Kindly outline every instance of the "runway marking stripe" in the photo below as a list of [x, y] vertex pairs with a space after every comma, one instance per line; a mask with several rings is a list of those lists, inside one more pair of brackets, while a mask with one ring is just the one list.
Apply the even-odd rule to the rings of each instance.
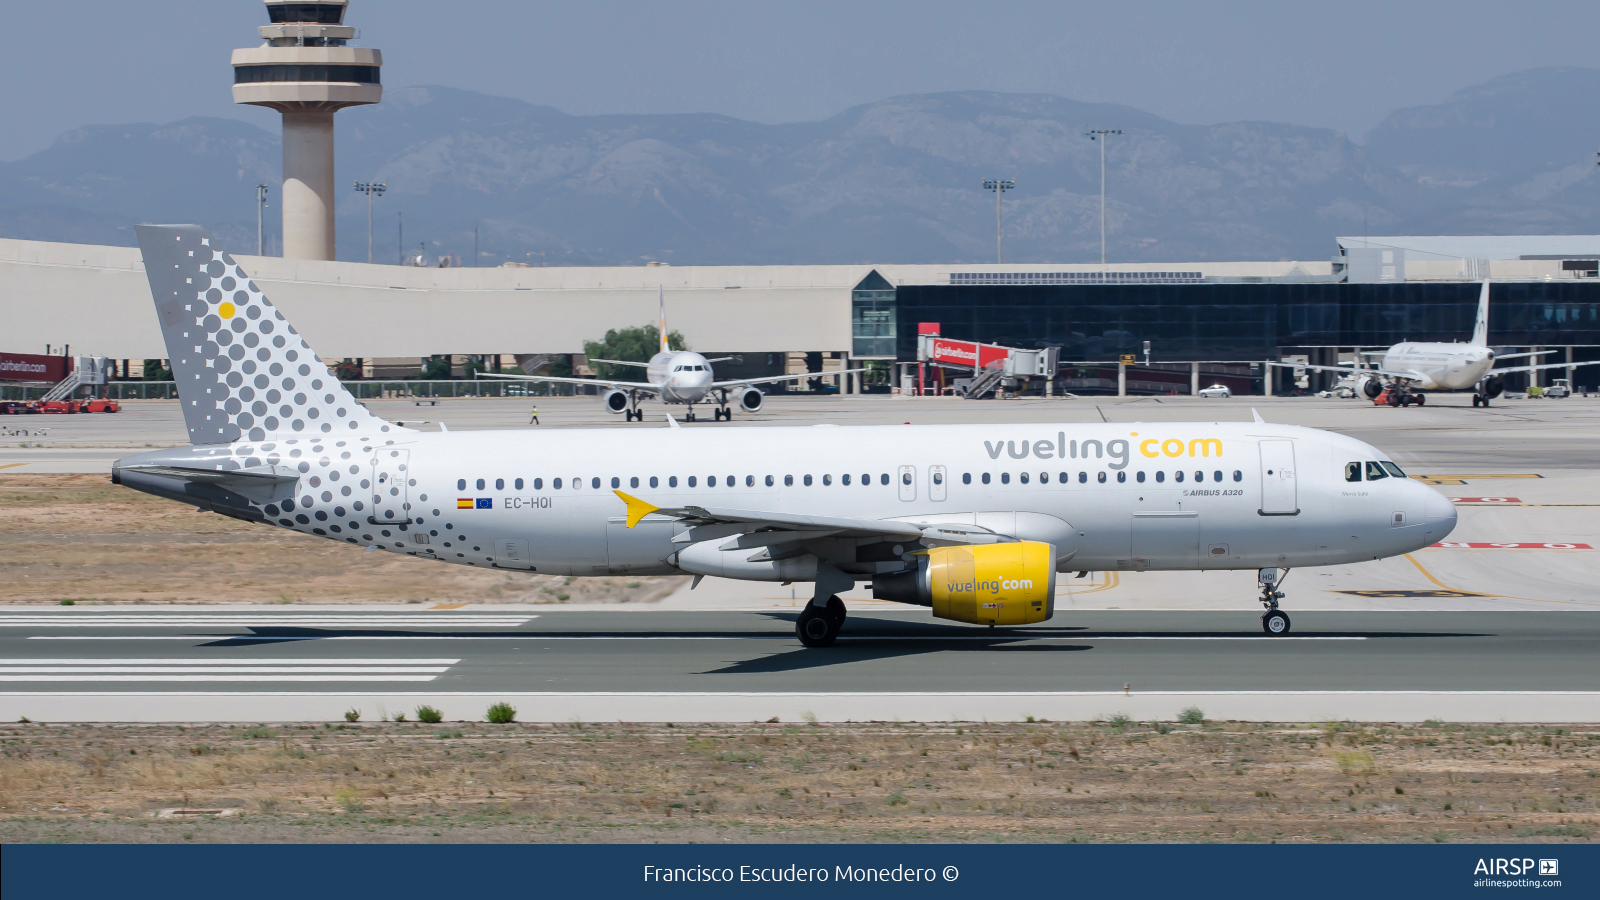
[[[541, 692], [527, 691], [455, 692], [437, 691], [388, 693], [383, 697], [452, 698], [574, 698], [645, 697], [649, 698], [704, 697], [806, 698], [817, 697], [871, 698], [878, 697], [1023, 697], [1129, 697], [1121, 690], [1104, 691], [1001, 691], [979, 692], [947, 691], [935, 692], [877, 691], [841, 692], [746, 691], [712, 692], [623, 691], [601, 692]], [[1222, 690], [1133, 690], [1131, 696], [1174, 697], [1203, 696], [1232, 697], [1277, 696], [1431, 696], [1449, 697], [1504, 696], [1600, 698], [1600, 691], [1545, 690], [1324, 690], [1223, 691]], [[109, 695], [117, 697], [209, 697], [350, 697], [348, 691], [118, 691]], [[105, 697], [108, 691], [8, 691], [0, 694], [9, 697]]]
[[1455, 497], [1449, 498], [1452, 503], [1463, 504], [1521, 504], [1521, 499], [1513, 497]]
[[83, 666], [0, 666], [0, 674], [141, 674], [309, 674], [313, 673], [334, 674], [417, 674], [442, 673], [448, 671], [449, 666], [357, 666], [353, 667], [309, 666], [146, 666], [87, 665]]
[[1431, 548], [1446, 549], [1537, 549], [1560, 550], [1592, 550], [1592, 546], [1586, 543], [1568, 542], [1547, 542], [1543, 543], [1529, 542], [1441, 542], [1430, 545]]
[[167, 666], [190, 665], [211, 666], [224, 665], [265, 666], [296, 665], [303, 666], [350, 666], [354, 665], [399, 666], [454, 665], [462, 660], [455, 658], [398, 659], [333, 658], [297, 659], [263, 658], [196, 659], [151, 658], [108, 659], [104, 658], [37, 659], [33, 658], [0, 658], [0, 666], [25, 666], [138, 665], [158, 665]]
[[[840, 635], [836, 640], [915, 641], [982, 641], [1091, 640], [1099, 641], [1122, 640], [1256, 641], [1353, 641], [1368, 640], [1363, 636], [1287, 636], [1251, 635], [1225, 636], [1139, 636], [1133, 635], [1101, 636], [1064, 634], [1060, 635], [883, 635]], [[691, 641], [794, 640], [793, 634], [779, 633], [755, 635], [713, 635], [693, 636], [671, 635], [563, 636], [530, 633], [517, 636], [457, 636], [439, 637], [423, 636], [339, 637], [319, 638], [279, 637], [247, 638], [252, 641], [266, 642], [327, 641], [453, 640], [478, 641]], [[27, 640], [114, 641], [151, 640], [158, 641], [192, 641], [205, 639], [188, 636], [111, 637], [105, 636], [33, 636]]]
[[334, 677], [326, 675], [170, 675], [158, 674], [124, 675], [112, 674], [96, 675], [66, 674], [45, 676], [19, 675], [0, 675], [0, 682], [37, 682], [41, 681], [64, 682], [247, 682], [260, 683], [283, 682], [429, 682], [437, 679], [436, 675], [383, 674], [373, 675], [341, 675]]

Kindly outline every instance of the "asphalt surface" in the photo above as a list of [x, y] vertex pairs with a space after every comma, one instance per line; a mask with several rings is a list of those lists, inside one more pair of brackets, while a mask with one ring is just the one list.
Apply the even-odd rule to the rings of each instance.
[[0, 682], [6, 690], [131, 692], [188, 689], [327, 691], [362, 685], [405, 686], [455, 692], [594, 692], [1107, 691], [1130, 685], [1154, 691], [1524, 691], [1600, 691], [1600, 612], [1296, 612], [1290, 637], [1266, 637], [1250, 612], [1144, 612], [1109, 610], [1077, 612], [1034, 627], [988, 629], [935, 622], [918, 611], [853, 614], [835, 647], [807, 650], [794, 639], [791, 612], [550, 611], [533, 614], [152, 612], [116, 617], [97, 611], [11, 612], [0, 615]]

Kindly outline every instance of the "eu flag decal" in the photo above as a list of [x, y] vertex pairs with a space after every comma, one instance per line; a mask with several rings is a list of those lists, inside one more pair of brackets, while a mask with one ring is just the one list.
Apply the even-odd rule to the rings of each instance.
[[492, 498], [476, 498], [475, 509], [492, 509]]

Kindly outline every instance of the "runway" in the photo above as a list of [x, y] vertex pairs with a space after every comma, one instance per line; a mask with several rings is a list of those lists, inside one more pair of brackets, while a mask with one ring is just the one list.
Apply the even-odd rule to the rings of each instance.
[[426, 611], [129, 610], [125, 609], [21, 610], [0, 613], [0, 715], [42, 721], [259, 721], [336, 719], [353, 707], [371, 720], [429, 703], [453, 719], [478, 719], [489, 702], [511, 701], [524, 721], [591, 721], [910, 720], [1086, 719], [1116, 714], [1171, 720], [1184, 706], [1199, 705], [1209, 717], [1285, 722], [1334, 719], [1600, 722], [1600, 611], [1297, 611], [1291, 637], [1261, 635], [1256, 614], [1239, 611], [1075, 611], [1038, 626], [993, 630], [935, 622], [919, 609], [857, 611], [835, 647], [809, 651], [794, 641], [791, 612], [618, 610]]

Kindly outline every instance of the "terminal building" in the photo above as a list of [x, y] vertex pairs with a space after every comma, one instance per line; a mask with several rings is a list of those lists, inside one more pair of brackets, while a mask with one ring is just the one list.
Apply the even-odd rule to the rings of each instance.
[[[1380, 241], [1419, 246], [1422, 238], [1373, 238], [1328, 261], [1114, 265], [986, 265], [692, 266], [436, 268], [235, 255], [325, 358], [351, 360], [350, 372], [369, 378], [415, 378], [431, 360], [450, 355], [457, 373], [470, 358], [500, 370], [568, 354], [581, 375], [585, 342], [599, 340], [607, 330], [655, 322], [657, 286], [665, 291], [669, 328], [683, 333], [692, 348], [737, 358], [717, 368], [726, 378], [840, 370], [868, 361], [914, 367], [919, 327], [934, 322], [945, 337], [1028, 348], [1060, 346], [1057, 390], [1079, 393], [1114, 392], [1118, 359], [1133, 353], [1138, 364], [1126, 373], [1129, 393], [1188, 393], [1197, 362], [1201, 379], [1245, 392], [1293, 390], [1293, 372], [1260, 364], [1289, 357], [1323, 365], [1404, 340], [1465, 341], [1472, 331], [1480, 277], [1493, 278], [1490, 341], [1495, 347], [1556, 350], [1550, 362], [1600, 359], [1600, 237], [1523, 237], [1496, 239], [1533, 252], [1420, 260], [1412, 253], [1384, 258]], [[0, 351], [36, 353], [47, 346], [112, 357], [119, 377], [139, 378], [141, 362], [165, 355], [137, 248], [0, 240], [0, 312], [7, 324]], [[880, 365], [877, 381], [887, 390], [889, 367]], [[1450, 238], [1428, 238], [1438, 254]], [[1579, 386], [1599, 369], [1579, 369]], [[1368, 250], [1378, 254], [1370, 267], [1360, 257]], [[867, 387], [843, 378], [846, 392]]]

